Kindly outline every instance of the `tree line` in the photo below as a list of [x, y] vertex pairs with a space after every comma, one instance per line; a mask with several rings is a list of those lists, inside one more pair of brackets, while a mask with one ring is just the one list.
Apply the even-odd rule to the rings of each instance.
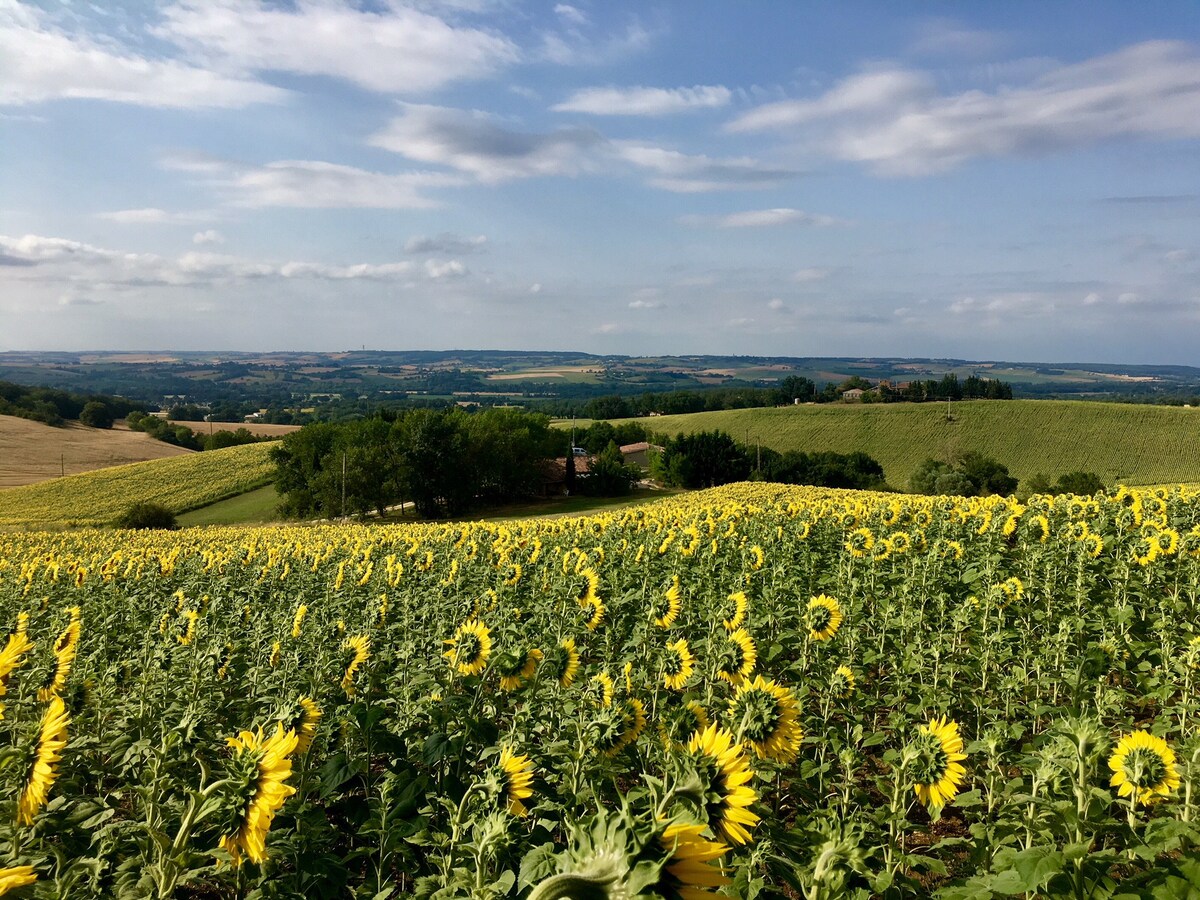
[[120, 397], [92, 394], [79, 394], [46, 387], [31, 387], [0, 380], [0, 414], [20, 417], [54, 426], [60, 426], [69, 421], [80, 421], [93, 427], [110, 427], [115, 419], [123, 417], [133, 410], [145, 410], [145, 405]]
[[962, 381], [953, 373], [948, 373], [940, 379], [913, 380], [900, 387], [885, 381], [874, 384], [856, 375], [837, 383], [829, 382], [820, 387], [811, 379], [800, 376], [789, 376], [773, 387], [716, 388], [704, 390], [683, 390], [664, 393], [649, 392], [630, 396], [614, 395], [595, 398], [582, 403], [558, 402], [542, 406], [560, 415], [581, 414], [589, 418], [617, 419], [653, 415], [670, 415], [734, 409], [770, 407], [800, 403], [830, 403], [842, 400], [847, 390], [862, 389], [862, 403], [925, 402], [977, 399], [1013, 399], [1012, 387], [1001, 381], [972, 375]]

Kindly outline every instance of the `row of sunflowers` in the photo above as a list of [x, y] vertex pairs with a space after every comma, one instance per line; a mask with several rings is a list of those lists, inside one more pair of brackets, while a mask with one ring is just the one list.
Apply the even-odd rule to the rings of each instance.
[[747, 483], [592, 517], [500, 523], [0, 534], [0, 807], [0, 895], [70, 898], [599, 897], [805, 897], [1172, 896], [1200, 879], [1198, 676], [1200, 653], [1200, 493], [1178, 487], [1090, 497], [928, 498]]

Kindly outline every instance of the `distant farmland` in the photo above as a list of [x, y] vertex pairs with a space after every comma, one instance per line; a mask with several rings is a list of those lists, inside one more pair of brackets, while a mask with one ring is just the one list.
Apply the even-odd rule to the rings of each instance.
[[1071, 470], [1096, 471], [1107, 483], [1150, 484], [1200, 481], [1200, 409], [1075, 401], [963, 401], [951, 405], [949, 422], [945, 403], [868, 405], [835, 404], [737, 410], [640, 419], [649, 429], [668, 434], [721, 429], [741, 441], [778, 450], [830, 450], [844, 453], [860, 450], [880, 461], [891, 485], [904, 489], [914, 469], [923, 459], [974, 450], [996, 458], [1022, 481], [1041, 471], [1052, 478]]

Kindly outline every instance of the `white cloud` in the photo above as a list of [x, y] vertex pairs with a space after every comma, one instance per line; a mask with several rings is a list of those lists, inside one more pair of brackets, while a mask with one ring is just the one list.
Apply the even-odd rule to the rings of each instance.
[[970, 28], [948, 19], [931, 19], [920, 24], [918, 36], [909, 47], [909, 52], [920, 55], [978, 57], [992, 53], [1002, 48], [1007, 42], [1006, 37], [999, 33]]
[[678, 193], [695, 193], [731, 189], [775, 186], [796, 173], [787, 170], [768, 168], [750, 157], [716, 159], [703, 155], [690, 155], [672, 149], [629, 142], [617, 142], [612, 146], [618, 159], [656, 174], [649, 182], [651, 186]]
[[670, 89], [647, 87], [620, 88], [614, 87], [594, 87], [577, 91], [565, 101], [553, 107], [555, 111], [584, 113], [597, 115], [644, 116], [660, 116], [700, 109], [718, 108], [729, 104], [733, 92], [722, 86], [696, 86]]
[[767, 307], [773, 311], [781, 311], [787, 308], [783, 300], [779, 298], [774, 298], [767, 302]]
[[504, 128], [487, 114], [436, 106], [405, 104], [403, 113], [368, 141], [373, 145], [418, 161], [448, 166], [470, 174], [480, 181], [490, 183], [535, 176], [574, 175], [598, 168], [607, 141], [597, 131], [584, 128], [566, 128], [548, 133], [525, 133]]
[[533, 283], [529, 289], [529, 293], [535, 295], [540, 293], [543, 289], [542, 284], [538, 283]]
[[827, 268], [813, 267], [808, 267], [796, 271], [792, 276], [792, 280], [798, 283], [812, 283], [824, 280], [830, 276], [832, 270]]
[[192, 251], [175, 258], [113, 250], [67, 239], [30, 235], [18, 238], [0, 235], [0, 272], [25, 281], [61, 282], [74, 287], [81, 285], [98, 289], [143, 288], [149, 286], [187, 286], [236, 283], [267, 279], [294, 279], [403, 281], [438, 280], [467, 275], [466, 267], [456, 260], [442, 262], [426, 261], [425, 267], [419, 268], [409, 261], [342, 265], [301, 261], [278, 263], [229, 255]]
[[300, 0], [290, 9], [251, 0], [181, 0], [163, 10], [163, 23], [156, 32], [202, 58], [241, 71], [279, 71], [341, 78], [371, 91], [406, 95], [434, 90], [455, 82], [483, 77], [519, 60], [517, 47], [506, 37], [483, 30], [453, 25], [434, 15], [398, 3], [384, 4], [379, 11], [367, 11], [336, 0]]
[[238, 107], [287, 99], [288, 91], [241, 77], [227, 75], [174, 60], [145, 57], [117, 45], [103, 44], [87, 36], [68, 34], [49, 25], [41, 14], [28, 7], [7, 3], [0, 4], [0, 105], [20, 105], [64, 98], [84, 98], [163, 108]]
[[764, 105], [736, 119], [728, 128], [735, 131], [799, 129], [812, 125], [812, 144], [838, 159], [861, 162], [886, 175], [923, 175], [948, 169], [974, 158], [1014, 155], [1035, 156], [1121, 137], [1169, 139], [1200, 136], [1200, 58], [1189, 44], [1172, 41], [1151, 41], [1127, 47], [1118, 52], [1050, 70], [1023, 87], [941, 96], [927, 74], [897, 69], [855, 75], [815, 100], [790, 100]]
[[425, 271], [430, 279], [438, 280], [461, 277], [467, 273], [466, 267], [459, 260], [452, 260], [442, 261], [429, 259], [424, 262]]
[[441, 173], [413, 172], [386, 174], [321, 161], [295, 160], [277, 161], [258, 166], [191, 156], [176, 156], [164, 160], [163, 165], [170, 169], [195, 173], [226, 194], [232, 206], [248, 207], [424, 209], [436, 207], [438, 203], [423, 193], [426, 188], [456, 186], [463, 183], [461, 178]]
[[172, 212], [153, 207], [112, 211], [97, 213], [95, 217], [119, 224], [183, 224], [199, 222], [211, 216], [203, 212]]
[[426, 236], [415, 236], [406, 243], [404, 248], [406, 253], [415, 254], [467, 254], [481, 251], [489, 241], [485, 235], [465, 236], [448, 233], [443, 233], [434, 237]]
[[213, 229], [204, 231], [193, 234], [193, 243], [197, 245], [222, 244], [225, 242], [224, 236], [219, 232]]
[[565, 23], [575, 26], [581, 26], [589, 24], [589, 20], [586, 14], [577, 8], [568, 4], [560, 3], [554, 6], [554, 13], [560, 17]]
[[721, 216], [690, 215], [681, 217], [678, 222], [685, 225], [730, 228], [776, 227], [790, 225], [827, 226], [837, 224], [838, 220], [828, 216], [814, 214], [791, 208], [776, 208], [770, 209], [742, 211]]
[[604, 34], [594, 34], [587, 21], [571, 21], [569, 17], [563, 19], [564, 29], [557, 31], [544, 31], [541, 36], [541, 45], [538, 54], [544, 60], [561, 65], [596, 65], [611, 64], [647, 49], [654, 39], [655, 33], [648, 29], [637, 19], [630, 21], [623, 31]]

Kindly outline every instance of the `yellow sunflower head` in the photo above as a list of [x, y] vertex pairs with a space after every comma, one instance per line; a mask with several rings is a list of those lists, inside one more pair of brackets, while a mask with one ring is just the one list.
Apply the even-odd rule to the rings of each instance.
[[966, 757], [963, 751], [963, 743], [957, 723], [948, 719], [934, 718], [926, 725], [920, 726], [907, 754], [909, 776], [919, 801], [930, 810], [939, 811], [956, 796], [965, 777], [965, 770], [961, 763]]
[[727, 720], [731, 731], [750, 744], [758, 756], [786, 763], [791, 762], [798, 754], [803, 735], [798, 719], [799, 708], [790, 690], [758, 674], [753, 680], [744, 680], [729, 705]]
[[752, 673], [757, 661], [757, 650], [753, 639], [745, 629], [740, 628], [729, 634], [720, 651], [717, 662], [717, 677], [735, 686]]
[[844, 616], [839, 603], [836, 599], [823, 594], [811, 598], [807, 605], [806, 615], [810, 639], [823, 642], [831, 640], [837, 632], [843, 622]]
[[1107, 763], [1112, 773], [1109, 786], [1116, 787], [1121, 798], [1132, 798], [1132, 802], [1141, 805], [1147, 805], [1165, 797], [1180, 786], [1180, 778], [1175, 766], [1175, 754], [1163, 739], [1142, 730], [1122, 736]]
[[759, 822], [759, 816], [748, 808], [757, 801], [758, 794], [749, 784], [753, 778], [753, 773], [742, 747], [729, 732], [714, 723], [704, 729], [696, 731], [691, 738], [686, 749], [701, 780], [705, 807], [709, 824], [717, 834], [730, 844], [747, 844], [750, 839], [750, 830]]
[[664, 685], [671, 690], [682, 690], [687, 681], [695, 670], [694, 659], [686, 640], [682, 638], [667, 646], [663, 664], [663, 671]]
[[480, 674], [486, 666], [491, 649], [491, 639], [490, 632], [486, 625], [479, 620], [471, 619], [459, 626], [452, 638], [444, 641], [450, 648], [442, 654], [458, 672], [466, 677]]

